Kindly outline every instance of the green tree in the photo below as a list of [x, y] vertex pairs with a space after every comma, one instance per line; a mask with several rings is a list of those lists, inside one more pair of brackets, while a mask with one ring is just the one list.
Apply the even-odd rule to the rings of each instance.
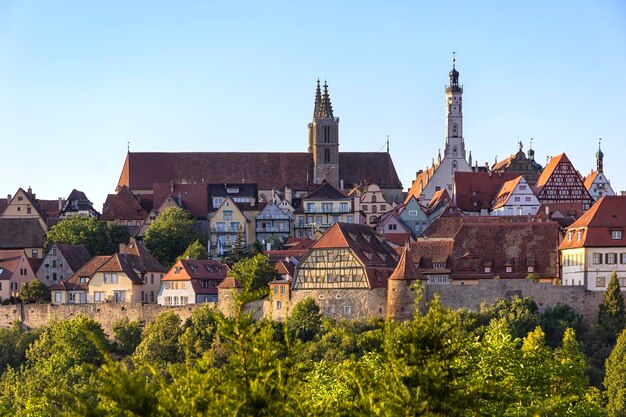
[[62, 220], [51, 228], [47, 234], [47, 248], [51, 247], [55, 243], [75, 244], [84, 244], [92, 256], [105, 255], [110, 255], [117, 252], [119, 247], [119, 243], [127, 243], [130, 236], [127, 227], [115, 222], [103, 222], [91, 217], [73, 216]]
[[142, 340], [135, 350], [133, 355], [133, 359], [136, 363], [143, 364], [150, 364], [162, 368], [169, 364], [180, 362], [183, 360], [181, 347], [178, 341], [179, 337], [182, 333], [181, 321], [180, 317], [171, 311], [167, 311], [158, 315], [155, 321], [147, 325], [144, 330]]
[[209, 255], [207, 250], [205, 246], [201, 243], [199, 239], [190, 244], [182, 255], [177, 259], [197, 259], [204, 260], [209, 259]]
[[198, 234], [194, 228], [195, 224], [195, 219], [189, 211], [176, 207], [170, 207], [163, 211], [150, 226], [146, 232], [145, 241], [145, 245], [154, 257], [163, 265], [167, 267], [171, 266], [179, 256], [185, 252], [186, 248], [199, 238]]
[[289, 318], [288, 325], [289, 329], [293, 332], [296, 337], [305, 342], [313, 340], [320, 333], [322, 322], [322, 318], [319, 307], [313, 299], [309, 297], [299, 302], [295, 305]]
[[597, 326], [600, 332], [600, 336], [609, 344], [614, 344], [619, 334], [623, 331], [626, 326], [626, 319], [624, 298], [621, 291], [617, 273], [614, 271], [611, 276], [605, 293], [603, 302], [599, 306]]
[[566, 304], [559, 303], [555, 306], [547, 307], [544, 312], [540, 316], [540, 324], [545, 333], [546, 341], [552, 348], [558, 347], [562, 340], [566, 329], [570, 328], [574, 330], [576, 334], [580, 334], [585, 330], [583, 324], [583, 317], [570, 306]]
[[257, 297], [266, 294], [268, 290], [268, 283], [274, 279], [276, 275], [275, 270], [268, 257], [262, 254], [258, 254], [253, 257], [248, 259], [243, 259], [233, 265], [230, 274], [236, 278], [242, 285], [245, 293]]
[[180, 345], [184, 346], [186, 357], [196, 359], [202, 357], [203, 353], [209, 351], [213, 344], [218, 328], [218, 317], [222, 314], [207, 306], [203, 306], [193, 312], [192, 316], [185, 322], [183, 333], [180, 335], [179, 340]]
[[236, 235], [235, 240], [232, 247], [225, 255], [222, 259], [222, 262], [227, 264], [232, 265], [242, 260], [249, 258], [250, 254], [250, 250], [246, 242], [246, 238], [245, 229], [241, 226], [240, 226]]
[[38, 338], [39, 331], [27, 331], [23, 329], [20, 322], [15, 322], [11, 328], [0, 328], [0, 375], [5, 371], [7, 367], [20, 368], [18, 367], [26, 361], [26, 351], [32, 342]]
[[622, 417], [626, 416], [626, 330], [624, 330], [618, 338], [615, 346], [611, 352], [606, 362], [606, 376], [604, 380], [608, 402], [606, 409], [609, 417]]
[[124, 356], [131, 355], [135, 350], [141, 341], [142, 331], [138, 321], [131, 321], [126, 317], [113, 323], [114, 345], [116, 350], [119, 354]]
[[45, 303], [50, 302], [51, 296], [49, 288], [38, 279], [36, 278], [23, 286], [20, 292], [20, 297], [22, 302], [29, 303]]

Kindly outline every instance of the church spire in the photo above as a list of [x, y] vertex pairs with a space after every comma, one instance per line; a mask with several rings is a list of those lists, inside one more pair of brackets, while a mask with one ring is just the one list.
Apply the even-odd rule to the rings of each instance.
[[597, 171], [599, 172], [603, 172], [603, 157], [604, 155], [602, 151], [601, 150], [601, 138], [599, 138], [598, 152], [596, 153], [597, 167]]
[[319, 112], [322, 99], [321, 93], [320, 82], [319, 77], [317, 80], [317, 85], [316, 89], [315, 100], [313, 116], [314, 118], [318, 117]]
[[[333, 111], [331, 102], [330, 97], [328, 91], [328, 86], [326, 80], [324, 83], [324, 90], [322, 94], [319, 99], [319, 106], [316, 106], [316, 112], [315, 117], [320, 118], [333, 118]], [[316, 101], [320, 92], [319, 79], [318, 84], [317, 90]]]
[[453, 67], [449, 74], [450, 79], [450, 83], [449, 88], [453, 91], [461, 91], [461, 87], [459, 87], [459, 73], [456, 69], [455, 67], [456, 61], [456, 55], [455, 57], [456, 52], [453, 52]]

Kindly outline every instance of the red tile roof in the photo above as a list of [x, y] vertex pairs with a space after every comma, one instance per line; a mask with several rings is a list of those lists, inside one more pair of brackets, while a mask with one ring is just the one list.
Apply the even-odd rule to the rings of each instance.
[[497, 193], [493, 203], [491, 207], [492, 210], [499, 208], [505, 205], [523, 177], [520, 174], [517, 178], [507, 181], [501, 185]]
[[436, 192], [428, 203], [426, 209], [430, 212], [434, 211], [443, 205], [448, 203], [452, 201], [451, 197], [445, 188]]
[[144, 220], [148, 217], [148, 213], [144, 210], [128, 187], [125, 186], [120, 189], [116, 195], [109, 199], [108, 197], [105, 203], [101, 220], [107, 221], [122, 220]]
[[168, 197], [172, 196], [176, 202], [180, 198], [183, 208], [191, 212], [194, 217], [199, 218], [206, 218], [209, 212], [208, 187], [206, 183], [188, 184], [155, 183], [153, 186], [153, 208], [158, 209]]
[[456, 207], [465, 212], [479, 212], [483, 209], [489, 209], [497, 194], [498, 190], [502, 184], [518, 177], [519, 173], [501, 172], [455, 172], [453, 180], [454, 184], [455, 199]]
[[583, 179], [584, 181], [585, 188], [588, 190], [590, 190], [593, 184], [593, 183], [597, 177], [599, 172], [594, 170], [593, 169], [589, 175], [588, 175]]
[[[626, 196], [603, 196], [583, 215], [568, 228], [566, 237], [560, 245], [560, 249], [564, 249], [584, 247], [626, 247]], [[621, 239], [612, 239], [612, 231], [621, 231]], [[582, 237], [578, 237], [578, 230], [583, 230]]]
[[22, 250], [0, 250], [0, 280], [7, 280], [11, 278], [22, 258], [26, 256], [25, 252]]
[[544, 169], [536, 183], [536, 188], [540, 189], [545, 185], [553, 174], [557, 167], [559, 163], [564, 162], [572, 164], [571, 162], [564, 152], [552, 158], [551, 159]]
[[242, 286], [236, 278], [231, 276], [227, 276], [222, 282], [222, 283], [218, 285], [218, 288], [221, 289], [244, 288]]
[[[154, 183], [184, 182], [211, 183], [257, 183], [260, 189], [268, 189], [285, 186], [295, 189], [305, 189], [313, 175], [313, 161], [311, 153], [266, 153], [262, 152], [194, 153], [132, 153], [128, 152], [118, 183], [118, 189], [125, 185], [133, 189], [151, 190]], [[391, 158], [388, 153], [359, 153], [339, 152], [339, 178], [344, 180], [344, 184], [348, 187], [363, 181], [378, 183], [384, 188], [402, 188]]]
[[0, 218], [0, 249], [13, 249], [36, 248], [40, 248], [44, 247], [46, 234], [38, 219], [34, 218]]
[[389, 280], [426, 280], [427, 278], [421, 273], [416, 268], [412, 258], [411, 253], [410, 247], [408, 244], [404, 249], [397, 265]]
[[56, 246], [58, 251], [61, 253], [67, 264], [72, 271], [76, 271], [88, 262], [92, 258], [85, 246], [81, 244], [77, 245], [62, 244], [58, 243], [53, 246]]
[[166, 268], [161, 265], [151, 254], [145, 246], [134, 238], [131, 238], [129, 244], [122, 247], [120, 253], [131, 256], [130, 259], [134, 268], [142, 273], [147, 272], [166, 272]]

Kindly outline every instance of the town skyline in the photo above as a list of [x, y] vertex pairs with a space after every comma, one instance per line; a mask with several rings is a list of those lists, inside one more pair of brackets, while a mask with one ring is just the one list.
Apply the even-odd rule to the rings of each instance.
[[[444, 89], [451, 67], [452, 51], [456, 51], [460, 82], [464, 87], [465, 146], [479, 164], [501, 160], [516, 152], [521, 139], [526, 151], [532, 137], [537, 162], [545, 166], [546, 157], [565, 152], [583, 177], [594, 167], [598, 141], [602, 137], [605, 171], [616, 192], [626, 189], [623, 155], [619, 151], [621, 97], [626, 90], [616, 75], [626, 60], [626, 31], [621, 24], [626, 8], [614, 1], [594, 5], [536, 4], [472, 7], [459, 4], [434, 5], [428, 8], [399, 3], [381, 8], [365, 4], [357, 11], [347, 5], [336, 5], [325, 15], [308, 15], [297, 5], [266, 7], [257, 4], [235, 13], [235, 6], [190, 3], [181, 8], [139, 3], [132, 5], [82, 6], [10, 3], [0, 6], [4, 29], [0, 37], [0, 51], [7, 63], [0, 72], [0, 88], [4, 96], [0, 128], [7, 155], [28, 155], [29, 166], [19, 157], [5, 161], [5, 195], [30, 186], [40, 198], [66, 197], [73, 187], [85, 191], [99, 211], [107, 193], [113, 193], [129, 142], [131, 152], [306, 152], [306, 126], [311, 120], [316, 79], [327, 80], [335, 114], [340, 118], [339, 133], [340, 149], [345, 152], [383, 152], [389, 134], [391, 155], [405, 190], [409, 188], [417, 170], [428, 167], [444, 144]], [[456, 17], [453, 25], [445, 25], [451, 10]]]

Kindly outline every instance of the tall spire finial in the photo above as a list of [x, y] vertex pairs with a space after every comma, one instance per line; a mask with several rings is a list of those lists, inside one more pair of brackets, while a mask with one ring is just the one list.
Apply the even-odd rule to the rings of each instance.
[[128, 141], [127, 144], [127, 152], [130, 152], [130, 141]]
[[598, 143], [598, 152], [596, 153], [597, 167], [597, 171], [599, 172], [603, 172], [603, 153], [601, 150], [601, 144], [602, 138], [599, 138]]
[[316, 95], [316, 102], [319, 96], [319, 105], [316, 106], [316, 111], [314, 117], [321, 118], [334, 118], [333, 113], [332, 106], [328, 91], [328, 86], [326, 80], [324, 82], [323, 95], [320, 91], [319, 80]]
[[520, 140], [518, 136], [518, 143], [519, 151], [522, 152], [523, 150], [523, 144], [521, 140]]
[[390, 135], [387, 135], [386, 146], [387, 151], [388, 155], [390, 151], [390, 139], [389, 141]]
[[452, 59], [453, 65], [453, 69], [455, 69], [456, 58], [455, 56], [456, 52], [454, 50], [453, 52], [453, 61]]

